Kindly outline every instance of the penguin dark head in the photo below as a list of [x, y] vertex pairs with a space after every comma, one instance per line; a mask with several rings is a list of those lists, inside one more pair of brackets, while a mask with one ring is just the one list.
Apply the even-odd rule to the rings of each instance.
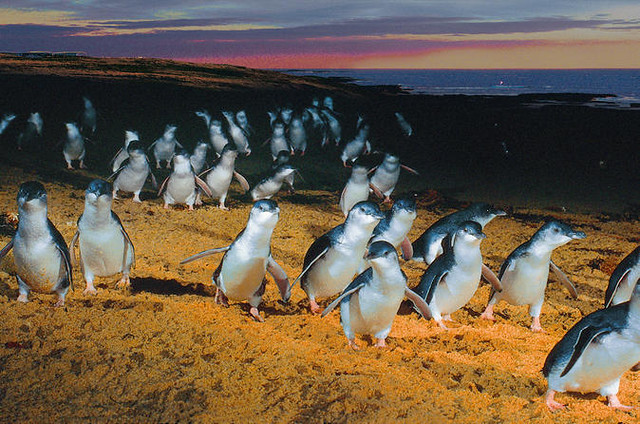
[[546, 223], [534, 234], [533, 239], [542, 241], [550, 246], [557, 247], [565, 244], [572, 240], [587, 238], [585, 232], [573, 230], [568, 224], [558, 221], [553, 220]]
[[274, 164], [276, 167], [288, 163], [290, 159], [290, 152], [287, 150], [282, 150], [277, 153], [275, 162]]
[[381, 240], [373, 243], [369, 246], [365, 259], [372, 260], [377, 258], [386, 257], [397, 256], [397, 253], [394, 247], [388, 241]]
[[280, 209], [275, 201], [268, 199], [264, 199], [256, 202], [252, 208], [250, 214], [250, 221], [255, 221], [257, 225], [274, 228], [278, 220]]
[[88, 187], [85, 192], [85, 205], [90, 204], [95, 205], [99, 202], [105, 206], [110, 209], [112, 198], [112, 189], [111, 184], [103, 180], [99, 179], [95, 179], [89, 183]]
[[355, 204], [349, 212], [347, 217], [347, 221], [357, 220], [361, 220], [368, 224], [373, 223], [377, 223], [385, 217], [384, 213], [381, 211], [378, 205], [372, 202], [368, 201], [362, 201]]
[[133, 140], [135, 141], [131, 141], [127, 149], [128, 154], [131, 156], [132, 152], [138, 151], [144, 154], [144, 149], [142, 145], [142, 143], [137, 140]]
[[416, 214], [416, 200], [415, 196], [408, 196], [399, 199], [395, 201], [392, 207], [392, 213], [405, 212], [403, 213]]
[[194, 147], [194, 152], [198, 150], [199, 149], [204, 149], [205, 151], [209, 149], [211, 147], [209, 143], [206, 142], [201, 140], [197, 143], [195, 149]]
[[24, 207], [28, 204], [31, 205], [35, 205], [43, 202], [46, 206], [47, 199], [47, 195], [46, 191], [44, 187], [40, 182], [34, 181], [29, 181], [22, 184], [19, 189], [17, 197], [17, 202], [19, 207]]
[[481, 240], [487, 237], [483, 232], [481, 225], [475, 221], [466, 221], [461, 223], [456, 233], [457, 236], [472, 239], [476, 239]]
[[221, 156], [225, 156], [237, 158], [237, 157], [239, 153], [234, 143], [228, 142], [223, 148], [220, 153]]
[[139, 135], [136, 131], [130, 130], [126, 130], [125, 133], [125, 142], [128, 143], [129, 143], [135, 140], [139, 140]]
[[164, 137], [173, 137], [177, 128], [175, 125], [170, 125], [170, 124], [165, 127], [164, 135], [163, 133]]
[[294, 167], [287, 163], [286, 163], [279, 166], [275, 169], [275, 174], [284, 177], [290, 175], [296, 171]]
[[472, 213], [472, 219], [484, 219], [488, 218], [492, 219], [497, 216], [505, 216], [506, 212], [500, 209], [495, 208], [489, 204], [480, 202], [472, 204], [466, 209]]

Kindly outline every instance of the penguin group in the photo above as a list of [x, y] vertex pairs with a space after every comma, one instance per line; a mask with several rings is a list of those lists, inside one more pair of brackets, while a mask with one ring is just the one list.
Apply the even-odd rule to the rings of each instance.
[[[346, 220], [316, 239], [308, 248], [298, 275], [292, 282], [273, 256], [271, 241], [281, 210], [273, 198], [285, 185], [294, 192], [294, 175], [300, 171], [289, 163], [290, 157], [303, 158], [314, 137], [320, 148], [343, 141], [341, 115], [335, 111], [331, 96], [298, 110], [286, 105], [268, 113], [272, 136], [264, 144], [268, 144], [272, 172], [250, 189], [247, 179], [236, 170], [236, 159], [252, 154], [250, 142], [254, 134], [245, 111], [222, 111], [216, 116], [203, 109], [194, 113], [205, 121], [209, 141], [198, 141], [191, 155], [176, 138], [176, 125], [168, 124], [161, 136], [145, 149], [135, 131], [125, 131], [124, 146], [109, 163], [113, 173], [109, 178], [92, 180], [85, 192], [84, 210], [77, 223], [77, 231], [69, 245], [47, 216], [47, 192], [42, 184], [33, 180], [20, 185], [17, 196], [19, 219], [16, 234], [0, 252], [0, 261], [12, 249], [21, 302], [27, 302], [30, 292], [57, 294], [57, 306], [64, 306], [67, 293], [73, 286], [73, 267], [79, 265], [86, 284], [84, 295], [96, 295], [95, 277], [121, 275], [116, 287], [128, 288], [136, 258], [134, 243], [111, 205], [119, 192], [132, 193], [134, 202], [141, 202], [140, 195], [147, 180], [158, 187], [152, 167], [172, 169], [158, 189], [165, 208], [181, 203], [191, 210], [206, 196], [218, 200], [218, 207], [224, 211], [231, 182], [236, 179], [244, 192], [250, 192], [253, 203], [245, 227], [229, 246], [210, 248], [182, 260], [181, 265], [218, 253], [224, 254], [211, 277], [217, 304], [228, 305], [229, 300], [249, 303], [251, 316], [257, 321], [265, 321], [259, 310], [269, 274], [274, 279], [283, 302], [289, 302], [297, 282], [308, 299], [310, 313], [326, 316], [339, 305], [341, 324], [349, 346], [357, 350], [356, 334], [374, 336], [377, 347], [383, 347], [405, 296], [418, 314], [446, 330], [452, 315], [469, 303], [484, 278], [491, 286], [491, 294], [481, 319], [494, 320], [493, 309], [503, 301], [515, 306], [528, 305], [532, 332], [544, 331], [539, 321], [550, 270], [575, 299], [577, 288], [551, 258], [553, 250], [574, 240], [584, 239], [586, 234], [561, 221], [546, 221], [528, 241], [515, 248], [505, 259], [497, 275], [484, 263], [480, 247], [487, 236], [483, 227], [506, 212], [485, 203], [474, 203], [435, 222], [413, 243], [407, 238], [418, 213], [415, 195], [391, 199], [402, 169], [417, 175], [417, 171], [401, 163], [397, 155], [387, 152], [380, 164], [368, 170], [358, 159], [372, 152], [369, 121], [359, 116], [354, 138], [343, 146], [340, 158], [345, 167], [351, 167], [351, 175], [341, 193], [339, 207]], [[610, 407], [628, 409], [617, 397], [621, 375], [640, 361], [640, 246], [622, 261], [612, 275], [605, 294], [604, 308], [582, 318], [551, 350], [541, 371], [549, 383], [545, 401], [551, 411], [565, 407], [553, 397], [563, 391], [597, 392], [607, 397]], [[91, 101], [85, 97], [79, 124], [65, 123], [67, 135], [62, 151], [68, 170], [77, 160], [79, 168], [85, 168], [85, 140], [96, 133], [97, 113]], [[18, 147], [28, 149], [42, 133], [42, 118], [34, 112], [18, 138]], [[400, 258], [426, 266], [419, 282], [412, 284], [402, 269]], [[400, 130], [407, 139], [415, 133], [412, 125], [399, 113], [394, 113]], [[0, 122], [0, 135], [15, 118], [13, 114], [5, 114]], [[371, 195], [390, 207], [385, 214], [378, 203], [369, 200]], [[208, 163], [208, 150], [215, 155], [212, 165]], [[319, 304], [329, 298], [324, 309]], [[146, 155], [153, 153], [153, 163]]]

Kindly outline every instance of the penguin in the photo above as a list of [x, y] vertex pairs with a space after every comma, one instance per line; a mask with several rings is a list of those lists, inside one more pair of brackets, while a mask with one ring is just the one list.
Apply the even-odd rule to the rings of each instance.
[[67, 293], [72, 284], [72, 269], [69, 251], [63, 237], [47, 216], [47, 195], [44, 186], [35, 180], [21, 184], [17, 197], [19, 216], [18, 228], [12, 239], [0, 252], [0, 261], [12, 248], [19, 290], [18, 302], [28, 303], [28, 294], [32, 291], [43, 293], [55, 293], [59, 296], [55, 306], [60, 307], [64, 306]]
[[546, 359], [542, 371], [548, 383], [548, 387], [545, 398], [546, 404], [552, 412], [566, 407], [554, 399], [556, 392], [574, 391], [583, 392], [596, 392], [607, 397], [609, 407], [624, 410], [633, 409], [621, 403], [617, 395], [622, 374], [640, 361], [640, 288], [636, 284], [630, 300], [589, 314], [576, 323], [552, 349]]
[[221, 154], [223, 148], [228, 144], [229, 144], [229, 140], [223, 128], [221, 120], [213, 119], [209, 128], [209, 134], [210, 142], [214, 150], [218, 156]]
[[193, 207], [196, 200], [197, 191], [197, 187], [203, 190], [208, 196], [213, 196], [207, 184], [198, 177], [194, 172], [191, 166], [188, 152], [182, 148], [177, 150], [173, 158], [173, 169], [170, 175], [163, 182], [158, 192], [158, 196], [163, 195], [164, 203], [164, 208], [168, 209], [170, 204], [181, 203], [186, 204], [189, 210], [193, 210]]
[[272, 133], [271, 137], [268, 141], [270, 145], [271, 154], [273, 161], [275, 161], [279, 152], [284, 150], [288, 151], [290, 150], [290, 146], [285, 134], [285, 126], [284, 122], [278, 119], [272, 124]]
[[302, 116], [298, 114], [294, 114], [292, 118], [288, 128], [291, 153], [294, 156], [297, 152], [300, 156], [304, 156], [307, 146], [307, 135]]
[[356, 274], [360, 266], [373, 231], [378, 222], [383, 219], [384, 215], [375, 203], [364, 201], [356, 204], [350, 211], [344, 223], [337, 226], [313, 242], [305, 255], [302, 271], [293, 283], [292, 288], [299, 279], [302, 287], [308, 297], [312, 313], [319, 313], [320, 309], [315, 299], [329, 297], [340, 293], [346, 288]]
[[507, 214], [503, 210], [497, 209], [486, 203], [474, 203], [463, 210], [455, 212], [440, 219], [430, 226], [413, 244], [413, 249], [414, 255], [412, 260], [420, 262], [423, 261], [430, 265], [438, 255], [442, 253], [442, 241], [446, 235], [456, 231], [460, 224], [465, 221], [474, 221], [479, 223], [483, 229], [491, 220], [498, 216], [504, 216]]
[[239, 153], [249, 156], [251, 152], [248, 137], [241, 127], [239, 127], [235, 121], [234, 116], [231, 112], [224, 111], [222, 113], [228, 123], [229, 127], [229, 131], [231, 135], [232, 139], [236, 146]]
[[371, 146], [369, 139], [370, 126], [362, 117], [358, 117], [357, 132], [353, 140], [349, 141], [345, 146], [342, 152], [341, 157], [344, 166], [347, 167], [347, 162], [353, 162], [362, 155], [371, 153]]
[[156, 163], [156, 168], [161, 168], [160, 161], [166, 161], [166, 168], [171, 168], [171, 162], [177, 146], [183, 149], [183, 146], [176, 140], [175, 134], [177, 127], [172, 125], [167, 125], [162, 137], [159, 138], [149, 146], [149, 150], [153, 148], [153, 152]]
[[4, 132], [9, 125], [16, 117], [16, 115], [11, 113], [8, 113], [3, 115], [2, 119], [0, 122], [0, 135]]
[[275, 160], [272, 164], [272, 170], [276, 170], [279, 166], [284, 165], [289, 163], [290, 157], [291, 155], [289, 150], [282, 150], [278, 152], [278, 153]]
[[198, 174], [207, 166], [207, 153], [210, 146], [208, 143], [201, 141], [195, 146], [193, 154], [190, 157], [190, 162], [195, 173]]
[[390, 195], [394, 190], [399, 178], [401, 167], [415, 175], [419, 175], [418, 172], [411, 168], [400, 163], [399, 157], [392, 154], [386, 153], [382, 163], [371, 171], [375, 170], [374, 174], [371, 178], [370, 183], [377, 188], [378, 191], [383, 194], [382, 198], [384, 203], [391, 203]]
[[209, 129], [211, 124], [212, 118], [209, 112], [206, 109], [202, 109], [204, 110], [194, 112], [196, 116], [197, 116], [203, 119], [207, 128], [208, 129]]
[[84, 108], [81, 116], [80, 123], [80, 128], [83, 133], [91, 135], [95, 133], [97, 125], [97, 114], [96, 110], [91, 101], [87, 97], [83, 97]]
[[413, 133], [413, 129], [409, 123], [404, 117], [403, 115], [398, 112], [395, 112], [394, 114], [396, 118], [398, 124], [402, 132], [405, 137], [411, 137]]
[[[479, 223], [472, 221], [465, 221], [459, 225], [458, 229], [444, 240], [445, 252], [440, 256], [428, 267], [414, 291], [426, 301], [434, 319], [441, 328], [448, 329], [443, 321], [451, 321], [450, 315], [460, 309], [469, 302], [477, 290], [482, 273], [483, 263], [480, 248], [481, 241], [486, 237]], [[492, 281], [494, 289], [501, 291], [501, 287], [498, 279], [494, 277]]]
[[293, 110], [290, 106], [286, 106], [280, 110], [279, 116], [282, 121], [288, 126], [290, 123], [293, 116]]
[[85, 144], [85, 140], [78, 129], [78, 127], [73, 123], [66, 123], [67, 134], [67, 138], [63, 148], [63, 155], [67, 164], [67, 169], [73, 170], [72, 160], [79, 160], [79, 169], [86, 169], [84, 162], [84, 158], [86, 154]]
[[184, 264], [217, 253], [225, 252], [220, 264], [214, 272], [212, 278], [213, 283], [216, 287], [216, 303], [228, 306], [228, 299], [239, 301], [248, 301], [251, 307], [250, 313], [259, 323], [264, 321], [258, 309], [265, 291], [266, 279], [266, 272], [270, 273], [278, 287], [281, 295], [284, 299], [289, 286], [288, 277], [283, 269], [272, 257], [270, 244], [273, 231], [279, 218], [280, 209], [275, 201], [269, 200], [260, 200], [253, 205], [246, 226], [229, 246], [207, 250], [185, 259], [180, 264]]
[[370, 244], [382, 240], [389, 242], [395, 248], [401, 248], [404, 260], [409, 260], [413, 255], [412, 245], [407, 236], [417, 216], [416, 205], [416, 201], [414, 196], [398, 199], [386, 214], [385, 218], [378, 223], [373, 232]]
[[81, 269], [86, 283], [86, 288], [83, 292], [84, 295], [93, 295], [97, 293], [93, 283], [95, 276], [106, 277], [121, 273], [122, 277], [115, 287], [126, 288], [130, 286], [130, 271], [135, 262], [135, 250], [132, 242], [119, 217], [111, 210], [112, 200], [112, 192], [111, 185], [103, 180], [97, 179], [90, 182], [85, 193], [85, 205], [83, 213], [78, 220], [77, 230], [70, 244], [70, 256], [74, 266], [76, 261], [75, 250], [75, 245], [79, 244]]
[[557, 221], [550, 221], [542, 226], [529, 240], [518, 247], [510, 254], [502, 265], [498, 276], [503, 288], [502, 292], [492, 291], [489, 302], [480, 318], [494, 320], [493, 313], [494, 305], [502, 299], [513, 305], [529, 305], [529, 313], [532, 318], [531, 330], [537, 332], [543, 331], [540, 322], [540, 313], [544, 298], [550, 267], [569, 291], [573, 298], [577, 298], [577, 292], [566, 276], [551, 260], [552, 250], [573, 240], [584, 239], [587, 235], [583, 232], [574, 230], [567, 224]]
[[359, 202], [368, 200], [370, 187], [367, 168], [363, 165], [355, 164], [352, 169], [351, 175], [341, 194], [339, 205], [345, 217], [346, 217], [353, 206]]
[[249, 124], [247, 115], [245, 110], [240, 110], [235, 114], [236, 121], [238, 125], [248, 137], [252, 135], [253, 131], [253, 130], [250, 124]]
[[24, 131], [19, 134], [17, 142], [18, 150], [27, 149], [31, 149], [35, 148], [34, 144], [35, 138], [42, 136], [43, 126], [43, 120], [39, 112], [31, 113], [27, 121]]
[[157, 189], [157, 182], [155, 177], [151, 170], [149, 162], [141, 143], [136, 140], [130, 142], [127, 151], [128, 157], [124, 163], [108, 180], [116, 176], [113, 185], [112, 199], [118, 199], [117, 193], [119, 190], [133, 193], [133, 202], [142, 203], [139, 196], [146, 181], [150, 177], [153, 189]]
[[283, 165], [279, 166], [274, 170], [273, 175], [263, 179], [251, 190], [251, 195], [254, 202], [261, 199], [269, 199], [279, 191], [285, 182], [289, 186], [290, 192], [294, 191], [293, 182], [294, 184], [294, 174], [297, 170], [287, 163]]
[[213, 198], [219, 198], [219, 208], [223, 210], [229, 210], [225, 205], [226, 198], [232, 179], [235, 177], [245, 192], [249, 190], [249, 185], [246, 179], [234, 169], [236, 160], [238, 156], [238, 152], [234, 145], [228, 144], [222, 151], [219, 159], [212, 167], [202, 173], [200, 176], [206, 175], [205, 179], [206, 183], [210, 190]]
[[327, 316], [339, 303], [340, 307], [341, 324], [349, 346], [355, 350], [360, 349], [355, 342], [355, 333], [375, 336], [377, 340], [375, 347], [386, 348], [386, 339], [391, 330], [394, 319], [405, 296], [411, 300], [419, 311], [429, 318], [431, 313], [423, 299], [407, 287], [407, 278], [399, 265], [398, 258], [395, 248], [389, 243], [385, 241], [376, 241], [370, 245], [365, 258], [371, 267], [356, 277], [345, 289], [340, 296], [329, 305], [323, 312], [321, 316]]
[[124, 147], [119, 150], [111, 161], [112, 167], [112, 172], [116, 172], [120, 168], [122, 164], [128, 157], [128, 147], [132, 141], [139, 141], [139, 136], [137, 132], [128, 130], [125, 133]]
[[323, 107], [329, 110], [333, 111], [334, 109], [334, 105], [333, 98], [329, 96], [326, 96], [323, 100]]
[[640, 245], [623, 259], [618, 265], [610, 277], [607, 289], [605, 295], [605, 299], [604, 306], [605, 308], [625, 302], [629, 300], [640, 278]]
[[321, 116], [325, 123], [327, 130], [323, 135], [322, 147], [326, 146], [331, 139], [334, 141], [336, 146], [340, 145], [341, 139], [342, 129], [341, 125], [333, 111], [329, 109], [324, 108], [320, 110]]

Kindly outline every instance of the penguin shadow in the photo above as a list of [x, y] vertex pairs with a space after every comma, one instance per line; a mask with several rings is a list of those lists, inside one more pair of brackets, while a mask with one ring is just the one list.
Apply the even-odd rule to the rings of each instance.
[[[3, 280], [0, 280], [0, 294], [5, 295], [11, 300], [16, 300], [19, 294], [19, 291], [16, 286], [16, 288], [11, 287], [8, 283]], [[16, 285], [17, 287], [17, 282]]]
[[132, 294], [144, 292], [162, 295], [194, 295], [211, 297], [215, 295], [215, 288], [200, 283], [182, 284], [175, 279], [167, 280], [152, 278], [132, 278], [130, 289]]

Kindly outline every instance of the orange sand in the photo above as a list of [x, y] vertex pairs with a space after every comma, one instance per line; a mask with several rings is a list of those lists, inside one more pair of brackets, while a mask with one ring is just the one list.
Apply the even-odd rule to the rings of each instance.
[[[526, 307], [497, 306], [495, 324], [479, 320], [490, 290], [483, 284], [468, 306], [454, 314], [453, 328], [447, 332], [420, 318], [403, 304], [384, 350], [372, 347], [370, 340], [359, 340], [362, 350], [357, 353], [347, 348], [336, 311], [324, 319], [309, 314], [304, 294], [297, 287], [289, 305], [280, 305], [275, 284], [269, 283], [261, 309], [266, 321], [263, 325], [250, 319], [247, 305], [234, 303], [227, 309], [214, 304], [209, 279], [221, 256], [181, 266], [179, 260], [204, 249], [229, 244], [245, 224], [251, 204], [235, 201], [232, 193], [229, 213], [209, 205], [192, 212], [180, 208], [164, 211], [158, 198], [134, 205], [129, 199], [114, 202], [114, 207], [135, 243], [137, 258], [131, 293], [114, 289], [117, 277], [97, 280], [98, 296], [82, 296], [83, 281], [79, 271], [75, 272], [76, 288], [63, 309], [52, 308], [56, 296], [32, 293], [29, 304], [18, 304], [11, 254], [0, 264], [0, 417], [7, 422], [82, 421], [315, 422], [524, 422], [636, 422], [640, 413], [611, 410], [598, 395], [561, 394], [556, 397], [570, 408], [552, 415], [542, 401], [547, 384], [539, 371], [549, 350], [577, 320], [601, 306], [608, 277], [618, 261], [638, 244], [639, 222], [607, 222], [592, 215], [551, 213], [588, 233], [588, 238], [568, 244], [554, 252], [554, 261], [575, 281], [581, 295], [574, 301], [558, 283], [550, 281], [541, 321], [547, 334], [531, 334]], [[293, 279], [300, 270], [305, 251], [316, 237], [342, 221], [335, 192], [301, 191], [292, 196], [277, 196], [282, 212], [272, 240], [273, 255]], [[489, 237], [481, 245], [487, 265], [497, 271], [503, 258], [542, 225], [536, 215], [549, 211], [517, 210], [519, 218], [497, 218], [485, 228]], [[69, 242], [83, 203], [83, 191], [58, 183], [45, 183], [49, 196], [49, 216]], [[36, 178], [12, 167], [0, 175], [0, 205], [3, 216], [16, 210], [14, 196], [21, 181]], [[623, 403], [639, 405], [640, 375], [629, 372], [622, 378], [620, 396]], [[414, 240], [431, 223], [450, 210], [431, 212], [422, 205], [410, 237]], [[423, 271], [424, 264], [404, 264], [411, 285], [416, 285]], [[308, 195], [320, 196], [325, 202], [305, 206], [299, 201]], [[0, 238], [2, 245], [10, 239], [5, 230]]]

